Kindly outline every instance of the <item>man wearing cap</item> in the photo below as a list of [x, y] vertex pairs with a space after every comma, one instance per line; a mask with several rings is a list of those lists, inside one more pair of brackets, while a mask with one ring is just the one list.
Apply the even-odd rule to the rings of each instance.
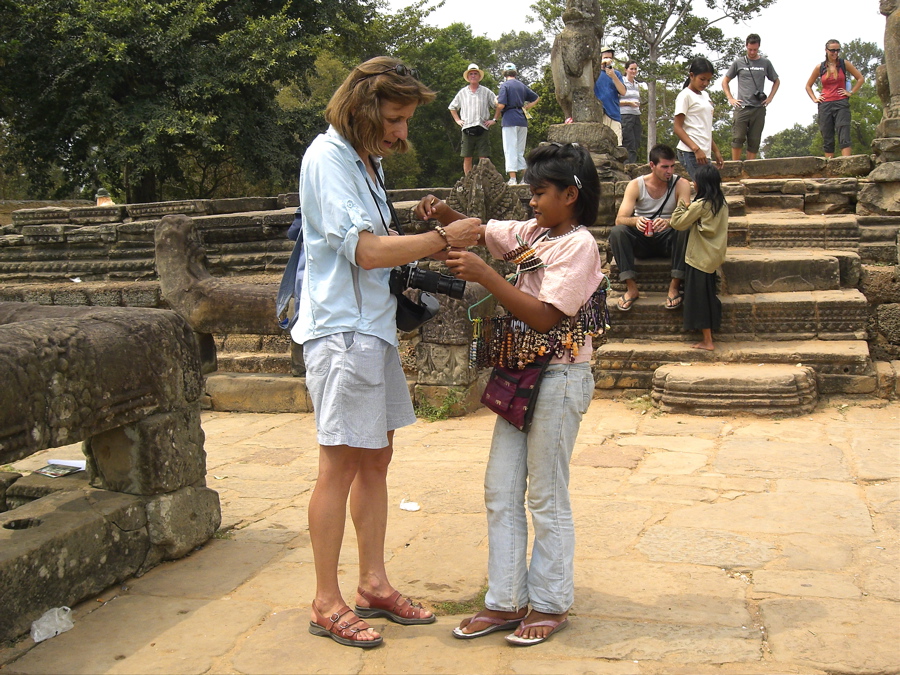
[[620, 96], [627, 94], [623, 76], [613, 67], [613, 48], [604, 45], [601, 49], [601, 73], [595, 83], [594, 92], [601, 104], [608, 119], [608, 125], [616, 134], [618, 145], [622, 145], [622, 132], [620, 106]]
[[491, 117], [491, 109], [497, 107], [497, 97], [493, 92], [479, 84], [485, 73], [472, 62], [464, 73], [464, 80], [469, 84], [460, 90], [447, 107], [455, 121], [462, 129], [460, 154], [464, 159], [464, 171], [466, 175], [472, 170], [472, 158], [476, 155], [480, 158], [489, 157], [490, 149], [487, 133], [488, 129], [496, 123], [497, 119]]
[[517, 69], [513, 63], [507, 62], [503, 67], [503, 82], [498, 93], [497, 114], [502, 113], [501, 129], [506, 169], [509, 176], [509, 186], [517, 183], [517, 172], [525, 170], [526, 166], [524, 155], [527, 136], [527, 117], [525, 112], [537, 104], [539, 97], [535, 92], [517, 79]]

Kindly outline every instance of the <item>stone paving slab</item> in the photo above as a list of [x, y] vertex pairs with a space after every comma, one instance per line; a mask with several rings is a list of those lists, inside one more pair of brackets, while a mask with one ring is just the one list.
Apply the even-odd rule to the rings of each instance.
[[[75, 608], [75, 629], [35, 646], [29, 638], [0, 650], [0, 671], [14, 675], [46, 673], [360, 673], [430, 673], [656, 675], [900, 674], [900, 403], [861, 398], [823, 399], [812, 413], [787, 420], [740, 416], [710, 418], [660, 413], [640, 399], [595, 399], [586, 415], [573, 453], [571, 487], [576, 526], [576, 601], [568, 628], [540, 647], [511, 649], [499, 634], [472, 641], [454, 640], [450, 632], [462, 616], [442, 616], [432, 626], [404, 627], [376, 619], [386, 645], [373, 650], [350, 649], [308, 634], [308, 606], [316, 583], [305, 517], [318, 461], [313, 417], [308, 414], [252, 414], [204, 413], [209, 486], [221, 493], [224, 532], [185, 558], [164, 564]], [[472, 600], [485, 585], [487, 550], [482, 481], [495, 416], [484, 410], [465, 417], [400, 429], [388, 485], [390, 513], [385, 559], [390, 576], [401, 591], [427, 603]], [[342, 587], [351, 604], [356, 584], [355, 532], [348, 521], [339, 571]], [[49, 458], [79, 458], [78, 445], [47, 451], [14, 464], [20, 473], [41, 466]], [[404, 497], [420, 504], [415, 513], [398, 509]]]

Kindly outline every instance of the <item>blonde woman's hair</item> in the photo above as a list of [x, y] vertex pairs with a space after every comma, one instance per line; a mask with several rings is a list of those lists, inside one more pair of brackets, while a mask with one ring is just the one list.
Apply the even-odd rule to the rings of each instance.
[[[381, 114], [380, 105], [383, 100], [396, 103], [421, 105], [433, 101], [436, 94], [412, 76], [412, 70], [400, 61], [391, 57], [380, 56], [371, 59], [355, 67], [333, 95], [325, 110], [325, 119], [356, 149], [374, 156], [383, 156], [387, 153], [383, 144], [384, 124]], [[406, 152], [409, 146], [405, 139], [398, 139], [388, 152]]]

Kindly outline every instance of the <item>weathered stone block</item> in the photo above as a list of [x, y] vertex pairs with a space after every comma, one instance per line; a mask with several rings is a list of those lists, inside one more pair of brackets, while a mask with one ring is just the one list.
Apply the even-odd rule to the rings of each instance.
[[737, 161], [725, 161], [723, 167], [720, 171], [723, 180], [735, 179], [740, 177], [743, 173], [743, 162]]
[[72, 208], [69, 212], [69, 218], [72, 223], [85, 225], [90, 224], [113, 223], [118, 223], [122, 221], [125, 216], [126, 211], [124, 206], [116, 205], [108, 205], [106, 206], [96, 206]]
[[187, 325], [175, 313], [124, 308], [83, 308], [38, 306], [25, 303], [1, 303], [0, 312], [0, 380], [17, 384], [13, 387], [0, 388], [0, 446], [0, 463], [13, 461], [45, 448], [65, 445], [120, 426], [136, 422], [155, 412], [179, 409], [199, 399], [201, 384], [197, 344]]
[[896, 378], [897, 376], [891, 364], [886, 361], [877, 361], [874, 363], [876, 374], [876, 387], [875, 394], [878, 398], [887, 399], [892, 399], [896, 396], [894, 393], [897, 385]]
[[10, 485], [7, 491], [7, 500], [8, 508], [12, 509], [57, 492], [76, 490], [82, 490], [88, 486], [88, 479], [84, 471], [54, 478], [35, 473], [30, 474], [21, 478]]
[[0, 513], [5, 512], [9, 508], [6, 497], [9, 487], [22, 477], [22, 474], [10, 471], [0, 471]]
[[128, 215], [135, 220], [145, 220], [153, 218], [160, 218], [167, 215], [178, 215], [207, 214], [210, 200], [198, 199], [196, 200], [189, 200], [136, 204], [129, 204], [125, 206]]
[[876, 138], [893, 138], [900, 137], [900, 117], [893, 117], [891, 118], [883, 118], [876, 128]]
[[244, 197], [240, 198], [213, 199], [208, 202], [208, 212], [212, 214], [225, 214], [245, 212], [274, 210], [279, 208], [278, 197]]
[[900, 183], [873, 182], [861, 183], [857, 199], [857, 214], [865, 216], [870, 215], [884, 215], [888, 216], [900, 214]]
[[852, 155], [848, 157], [835, 157], [827, 161], [827, 171], [828, 175], [837, 176], [864, 176], [870, 172], [874, 164], [872, 156], [868, 155]]
[[54, 223], [69, 223], [69, 209], [57, 207], [46, 207], [35, 209], [25, 209], [14, 211], [12, 215], [12, 224], [18, 227]]
[[31, 623], [48, 609], [64, 605], [71, 606], [135, 574], [143, 564], [150, 546], [146, 528], [146, 514], [142, 500], [133, 496], [94, 490], [61, 491], [0, 515], [0, 595], [3, 599], [3, 610], [0, 614], [0, 639], [10, 640], [27, 631]]
[[868, 180], [875, 182], [900, 182], [900, 162], [885, 162], [877, 166], [868, 176]]
[[210, 398], [212, 410], [263, 413], [292, 412], [313, 412], [312, 404], [303, 378], [284, 375], [217, 373], [208, 377], [206, 381], [206, 391]]
[[149, 558], [153, 565], [157, 557], [161, 560], [172, 560], [182, 557], [211, 538], [221, 524], [221, 514], [218, 493], [207, 488], [186, 487], [175, 492], [158, 496], [148, 501], [146, 508], [149, 537], [152, 548]]
[[134, 423], [99, 433], [86, 440], [82, 447], [88, 459], [88, 469], [91, 484], [96, 487], [135, 495], [151, 495], [169, 492], [188, 486], [201, 484], [205, 478], [206, 456], [203, 447], [204, 435], [200, 426], [199, 405], [187, 409], [153, 415]]
[[893, 162], [900, 161], [900, 138], [875, 138], [872, 143], [873, 149], [879, 161], [888, 162]]
[[[455, 299], [443, 294], [435, 294], [440, 304], [440, 311], [432, 320], [424, 324], [419, 330], [423, 341], [444, 344], [468, 345], [472, 336], [472, 328], [468, 318], [468, 309], [476, 303], [485, 298], [489, 294], [480, 284], [468, 282], [462, 299]], [[497, 305], [496, 300], [492, 297], [479, 304], [473, 311], [473, 318], [477, 317], [490, 316], [493, 312]], [[442, 269], [445, 274], [447, 269]], [[414, 293], [412, 297], [418, 297]]]
[[299, 192], [282, 194], [277, 196], [279, 208], [296, 208], [300, 205], [299, 200]]
[[862, 265], [861, 289], [870, 305], [879, 305], [889, 303], [900, 303], [900, 271], [896, 265], [887, 266], [873, 265]]
[[900, 345], [900, 304], [896, 303], [880, 305], [876, 310], [879, 332], [883, 334], [890, 344], [896, 345]]
[[801, 157], [797, 158], [787, 158], [748, 160], [743, 162], [743, 169], [747, 176], [753, 178], [770, 177], [781, 177], [794, 176], [798, 177], [820, 175], [824, 172], [826, 165], [826, 159], [817, 157]]
[[744, 197], [747, 209], [753, 211], [803, 211], [805, 203], [803, 195], [787, 195], [778, 193], [776, 194], [749, 194]]
[[449, 405], [448, 412], [449, 416], [454, 417], [465, 415], [482, 407], [480, 400], [490, 374], [490, 369], [484, 369], [474, 381], [466, 385], [443, 386], [439, 385], [416, 384], [414, 391], [414, 400], [417, 405], [425, 404], [439, 409], [443, 407], [450, 396], [455, 402]]
[[416, 347], [416, 362], [419, 384], [428, 385], [453, 386], [467, 386], [477, 377], [478, 371], [469, 365], [469, 345], [438, 344], [422, 341]]

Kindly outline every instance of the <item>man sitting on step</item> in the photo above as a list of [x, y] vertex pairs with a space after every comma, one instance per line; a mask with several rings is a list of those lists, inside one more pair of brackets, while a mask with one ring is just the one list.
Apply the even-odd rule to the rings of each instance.
[[609, 243], [619, 269], [619, 278], [626, 284], [626, 293], [618, 299], [617, 308], [621, 311], [629, 311], [640, 295], [636, 281], [635, 258], [662, 257], [670, 258], [672, 262], [672, 276], [665, 305], [667, 309], [678, 309], [682, 302], [681, 281], [684, 277], [685, 253], [687, 236], [670, 228], [670, 218], [679, 200], [689, 203], [691, 193], [690, 182], [674, 175], [675, 151], [667, 145], [659, 144], [651, 149], [649, 155], [650, 174], [636, 178], [628, 183], [616, 219], [616, 224], [609, 234]]

